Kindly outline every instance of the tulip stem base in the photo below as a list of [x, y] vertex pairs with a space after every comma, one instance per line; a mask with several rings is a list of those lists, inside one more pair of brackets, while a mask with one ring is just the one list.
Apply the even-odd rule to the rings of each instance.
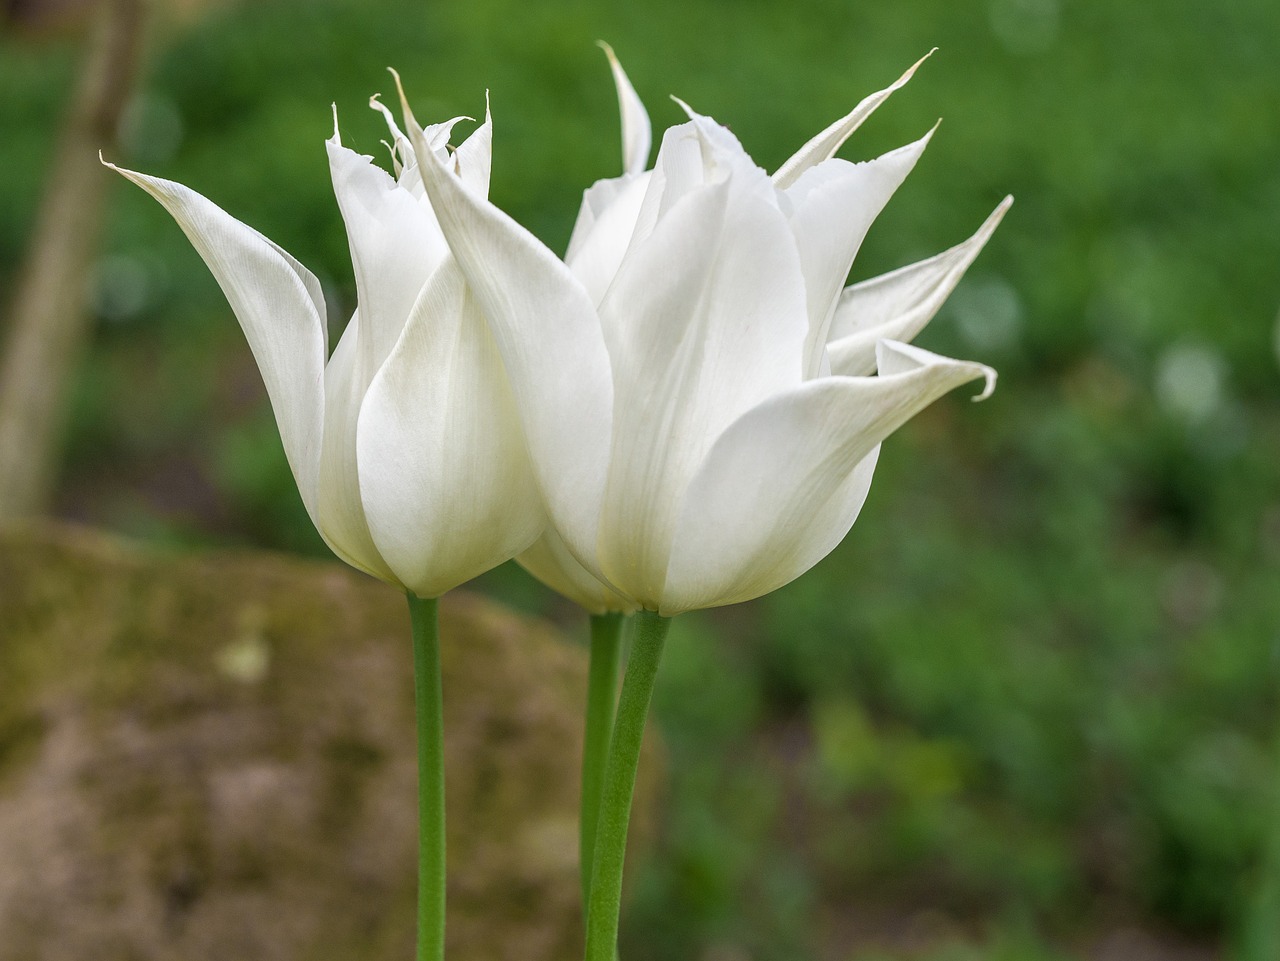
[[583, 752], [580, 812], [580, 868], [582, 904], [585, 913], [589, 899], [596, 833], [605, 774], [616, 709], [623, 636], [628, 619], [623, 614], [612, 612], [590, 617], [590, 654]]
[[627, 833], [643, 735], [659, 664], [671, 620], [643, 610], [636, 615], [632, 648], [618, 703], [601, 795], [594, 846], [587, 924], [586, 961], [615, 961]]
[[438, 600], [425, 600], [409, 595], [414, 654], [419, 786], [419, 866], [417, 907], [418, 933], [417, 961], [443, 961], [445, 926], [445, 830], [442, 689], [438, 626]]

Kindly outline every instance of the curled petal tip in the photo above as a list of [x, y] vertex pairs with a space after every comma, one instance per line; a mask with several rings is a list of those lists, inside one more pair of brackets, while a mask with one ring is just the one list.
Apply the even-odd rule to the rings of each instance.
[[980, 365], [984, 378], [984, 386], [982, 391], [978, 394], [971, 398], [972, 402], [982, 402], [991, 396], [995, 389], [997, 383], [998, 375], [994, 368], [984, 365]]

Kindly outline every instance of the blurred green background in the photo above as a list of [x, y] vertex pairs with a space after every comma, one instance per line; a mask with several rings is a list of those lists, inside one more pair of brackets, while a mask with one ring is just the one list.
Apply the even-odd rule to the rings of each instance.
[[[949, 396], [888, 441], [865, 512], [844, 544], [805, 578], [758, 602], [677, 620], [654, 708], [670, 752], [670, 786], [659, 847], [635, 873], [622, 953], [632, 961], [1070, 959], [1118, 960], [1240, 958], [1267, 868], [1263, 853], [1280, 820], [1280, 342], [1280, 6], [1272, 0], [1129, 2], [1110, 0], [921, 0], [883, 5], [822, 0], [652, 0], [642, 4], [499, 0], [267, 0], [214, 9], [180, 27], [159, 25], [146, 90], [130, 107], [109, 157], [193, 186], [291, 251], [325, 282], [335, 334], [353, 307], [352, 273], [322, 147], [336, 102], [346, 143], [380, 156], [381, 120], [364, 105], [398, 67], [420, 119], [479, 113], [490, 88], [496, 127], [493, 199], [562, 251], [584, 186], [620, 171], [616, 103], [597, 37], [613, 43], [660, 129], [683, 118], [669, 93], [728, 124], [766, 168], [936, 45], [941, 49], [841, 152], [861, 160], [917, 137], [943, 115], [940, 135], [867, 238], [854, 280], [927, 256], [967, 237], [1006, 192], [1018, 203], [920, 344], [999, 367], [1000, 389], [982, 406]], [[78, 379], [56, 513], [137, 536], [185, 544], [248, 544], [325, 555], [300, 505], [252, 359], [211, 276], [159, 205], [122, 183], [113, 195], [106, 242], [89, 286], [97, 327]], [[0, 290], [11, 289], [75, 66], [75, 43], [8, 36], [0, 40]], [[481, 589], [581, 631], [580, 617], [510, 565], [482, 579]]]

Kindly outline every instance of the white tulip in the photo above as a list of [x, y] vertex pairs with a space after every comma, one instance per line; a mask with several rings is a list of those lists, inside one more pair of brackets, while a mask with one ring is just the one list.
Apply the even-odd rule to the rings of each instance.
[[729, 130], [687, 108], [690, 120], [666, 132], [653, 170], [644, 172], [648, 120], [615, 62], [624, 119], [625, 175], [588, 189], [565, 263], [487, 200], [457, 182], [422, 136], [411, 133], [427, 193], [469, 286], [490, 324], [515, 394], [541, 496], [567, 555], [635, 606], [664, 615], [749, 600], [790, 582], [831, 551], [850, 529], [867, 495], [880, 441], [913, 415], [959, 384], [983, 377], [985, 398], [995, 386], [995, 372], [984, 365], [944, 357], [904, 344], [931, 318], [994, 228], [1007, 199], [973, 239], [933, 259], [841, 290], [866, 230], [914, 165], [932, 135], [858, 165], [831, 156], [844, 140], [913, 70], [810, 141], [772, 177], [753, 163]]
[[[357, 568], [424, 598], [432, 598], [520, 553], [538, 537], [545, 524], [510, 387], [494, 339], [426, 198], [417, 156], [380, 103], [371, 103], [388, 117], [395, 177], [342, 145], [336, 127], [327, 147], [334, 190], [344, 219], [354, 266], [357, 308], [331, 357], [327, 356], [326, 308], [318, 280], [280, 247], [181, 184], [114, 167], [162, 203], [204, 258], [231, 304], [261, 371], [302, 500], [318, 531], [337, 555]], [[446, 145], [455, 120], [418, 132], [433, 165], [478, 202], [486, 202], [490, 165], [491, 121], [487, 120], [451, 155]]]

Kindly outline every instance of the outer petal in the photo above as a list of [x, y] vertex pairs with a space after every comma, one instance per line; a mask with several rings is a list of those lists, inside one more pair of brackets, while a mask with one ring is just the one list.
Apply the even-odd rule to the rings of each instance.
[[357, 296], [362, 322], [358, 349], [360, 389], [364, 389], [396, 343], [411, 308], [427, 279], [449, 251], [429, 206], [402, 187], [368, 158], [341, 146], [336, 135], [326, 143], [335, 193], [345, 222], [353, 262]]
[[530, 468], [514, 402], [495, 343], [455, 261], [449, 257], [426, 285], [392, 354], [370, 386], [360, 414], [357, 444], [361, 494], [373, 541], [398, 579], [420, 597], [435, 597], [511, 558], [538, 538], [545, 521]]
[[773, 178], [778, 187], [785, 188], [793, 184], [804, 171], [830, 158], [848, 138], [890, 95], [908, 82], [919, 67], [934, 51], [930, 52], [905, 72], [894, 84], [865, 98], [847, 115], [834, 123], [806, 143], [803, 147], [778, 169]]
[[981, 376], [987, 380], [984, 398], [994, 386], [995, 372], [980, 364], [953, 360], [901, 344], [881, 342], [880, 376], [867, 378], [832, 377], [809, 381], [752, 409], [721, 435], [685, 495], [659, 612], [665, 615], [748, 600], [780, 587], [806, 571], [838, 544], [851, 526], [866, 495], [872, 465], [867, 462], [882, 440], [928, 404], [953, 388]]
[[651, 124], [644, 106], [612, 49], [608, 44], [601, 42], [600, 45], [608, 58], [617, 91], [621, 118], [623, 167], [626, 174], [637, 175], [645, 170], [652, 141]]
[[680, 497], [718, 434], [736, 418], [771, 395], [799, 384], [807, 324], [800, 266], [791, 233], [781, 212], [758, 195], [724, 181], [691, 192], [661, 220], [651, 237], [628, 254], [600, 310], [613, 363], [616, 398], [613, 447], [599, 542], [599, 560], [604, 576], [622, 592], [651, 609], [661, 594]]
[[909, 342], [930, 322], [991, 236], [1012, 203], [1012, 197], [1006, 197], [974, 235], [962, 243], [936, 256], [848, 287], [840, 297], [830, 326], [827, 350], [833, 374], [852, 376], [874, 372], [876, 344], [883, 338]]
[[592, 302], [568, 268], [535, 237], [452, 175], [417, 136], [414, 143], [426, 190], [454, 255], [489, 324], [503, 359], [524, 428], [538, 486], [553, 520], [569, 548], [585, 564], [593, 556], [610, 439], [613, 393], [609, 359]]
[[324, 300], [317, 279], [282, 249], [255, 230], [238, 221], [204, 197], [175, 182], [152, 177], [106, 164], [147, 191], [165, 207], [178, 223], [215, 276], [242, 327], [261, 372], [278, 424], [284, 449], [309, 514], [318, 527], [318, 482], [324, 415], [323, 373], [327, 347]]
[[819, 376], [831, 320], [850, 268], [869, 227], [916, 164], [932, 136], [932, 131], [920, 140], [867, 162], [855, 164], [831, 159], [803, 173], [785, 194], [793, 206], [789, 220], [796, 237], [805, 279], [809, 317], [809, 334], [806, 343], [806, 377]]
[[553, 528], [549, 528], [531, 547], [516, 557], [517, 562], [544, 584], [592, 614], [599, 614], [611, 611], [632, 613], [637, 607], [593, 575], [577, 562]]

